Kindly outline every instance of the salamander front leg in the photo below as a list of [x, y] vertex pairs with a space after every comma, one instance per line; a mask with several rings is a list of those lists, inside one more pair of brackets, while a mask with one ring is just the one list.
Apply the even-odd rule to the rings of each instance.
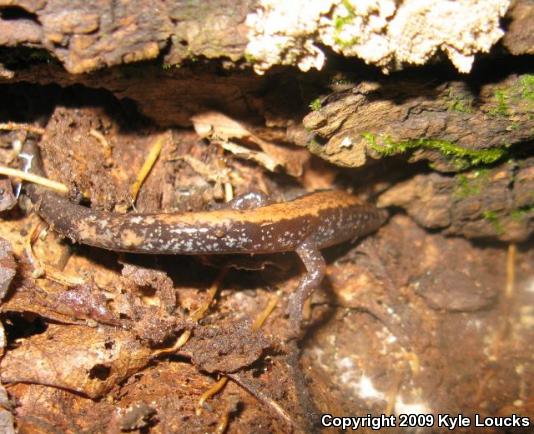
[[289, 302], [288, 311], [291, 320], [295, 325], [297, 329], [295, 332], [299, 332], [302, 319], [302, 312], [305, 301], [309, 298], [312, 293], [319, 285], [324, 278], [326, 265], [322, 254], [314, 242], [308, 239], [304, 241], [297, 247], [296, 251], [303, 263], [307, 272], [300, 282], [298, 287], [290, 297]]

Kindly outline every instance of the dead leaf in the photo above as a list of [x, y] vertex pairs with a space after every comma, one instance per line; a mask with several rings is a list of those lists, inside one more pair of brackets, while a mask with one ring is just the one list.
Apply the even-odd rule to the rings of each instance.
[[0, 365], [1, 372], [0, 377], [3, 383], [33, 383], [52, 386], [77, 392], [92, 398], [101, 397], [118, 384], [145, 366], [150, 361], [151, 351], [144, 347], [128, 332], [110, 327], [93, 328], [80, 326], [68, 326], [50, 324], [46, 332], [23, 340], [20, 346], [5, 355]]
[[[220, 144], [224, 149], [232, 153], [238, 157], [255, 161], [270, 171], [274, 171], [279, 167], [283, 168], [288, 174], [297, 177], [301, 176], [303, 172], [303, 166], [309, 158], [308, 151], [301, 149], [292, 149], [263, 139], [238, 122], [221, 113], [211, 111], [196, 115], [191, 118], [195, 130], [200, 137], [208, 139]], [[245, 142], [250, 142], [258, 146], [262, 152], [250, 149], [231, 142], [230, 139], [235, 139]]]
[[12, 413], [13, 409], [13, 403], [10, 401], [4, 386], [0, 384], [0, 432], [6, 434], [15, 434], [16, 432], [14, 426], [14, 417]]
[[29, 434], [61, 433], [65, 434], [96, 433], [120, 434], [119, 428], [113, 429], [111, 423], [117, 408], [105, 399], [96, 401], [68, 391], [52, 387], [33, 384], [20, 384], [9, 386], [9, 392], [12, 398], [16, 402], [17, 432]]
[[280, 162], [273, 158], [269, 155], [265, 153], [252, 150], [243, 146], [227, 141], [220, 141], [216, 142], [224, 149], [232, 153], [237, 157], [249, 160], [255, 161], [268, 170], [272, 172], [276, 171], [278, 167], [282, 167], [281, 166]]
[[6, 240], [0, 237], [0, 300], [2, 300], [7, 292], [11, 282], [14, 277], [16, 273], [16, 264], [13, 255], [11, 244]]

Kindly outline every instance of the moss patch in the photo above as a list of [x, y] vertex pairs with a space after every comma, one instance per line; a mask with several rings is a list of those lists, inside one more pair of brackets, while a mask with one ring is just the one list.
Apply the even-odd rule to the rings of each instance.
[[528, 217], [533, 213], [534, 213], [534, 204], [527, 206], [518, 208], [511, 211], [510, 215], [513, 220], [517, 221], [521, 221]]
[[252, 64], [257, 62], [258, 59], [253, 55], [247, 52], [244, 53], [244, 58], [247, 62]]
[[321, 109], [322, 105], [320, 98], [316, 98], [309, 104], [309, 108], [313, 111], [316, 111]]
[[359, 42], [359, 36], [354, 36], [347, 39], [342, 37], [341, 35], [344, 29], [347, 25], [352, 23], [356, 17], [356, 12], [350, 1], [344, 0], [341, 3], [347, 11], [347, 15], [343, 16], [339, 15], [334, 18], [334, 26], [335, 30], [334, 39], [335, 44], [343, 49], [351, 47]]
[[502, 88], [494, 91], [493, 106], [488, 113], [493, 116], [510, 117], [514, 112], [514, 107], [522, 103], [528, 104], [529, 106], [534, 103], [534, 74], [524, 74], [508, 88]]
[[456, 188], [454, 192], [454, 196], [458, 198], [466, 198], [472, 196], [476, 196], [480, 194], [488, 181], [490, 171], [487, 169], [481, 169], [473, 172], [473, 174], [469, 177], [463, 174], [456, 177], [457, 183]]
[[519, 83], [520, 81], [520, 93], [522, 98], [534, 103], [534, 74], [526, 74], [521, 77]]
[[419, 149], [425, 149], [437, 151], [453, 164], [459, 170], [463, 170], [470, 167], [484, 165], [488, 165], [497, 162], [507, 155], [507, 149], [497, 148], [475, 150], [467, 149], [449, 141], [437, 139], [429, 139], [425, 138], [396, 141], [392, 140], [389, 136], [381, 135], [377, 138], [376, 134], [368, 133], [363, 133], [363, 137], [367, 142], [370, 148], [382, 156], [392, 156]]
[[496, 117], [499, 116], [506, 117], [510, 115], [510, 113], [507, 101], [509, 97], [505, 90], [500, 89], [495, 91], [494, 96], [495, 104], [493, 108], [489, 112], [489, 114]]
[[501, 235], [504, 231], [504, 229], [495, 211], [487, 210], [482, 213], [484, 219], [488, 221], [493, 227], [497, 235]]
[[446, 99], [447, 101], [447, 111], [453, 112], [464, 113], [473, 113], [473, 106], [474, 98], [469, 95], [464, 95], [457, 93], [450, 89]]

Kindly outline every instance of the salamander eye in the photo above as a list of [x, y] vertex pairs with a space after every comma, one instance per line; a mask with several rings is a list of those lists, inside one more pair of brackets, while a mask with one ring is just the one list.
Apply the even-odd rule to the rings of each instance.
[[220, 229], [216, 229], [214, 232], [214, 234], [217, 238], [221, 238], [225, 236], [225, 232], [224, 231]]

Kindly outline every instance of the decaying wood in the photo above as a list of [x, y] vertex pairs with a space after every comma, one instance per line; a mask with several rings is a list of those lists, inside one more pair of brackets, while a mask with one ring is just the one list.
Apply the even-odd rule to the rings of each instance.
[[[528, 342], [532, 342], [531, 284], [534, 252], [528, 245], [534, 231], [534, 70], [527, 63], [497, 77], [433, 75], [433, 69], [413, 70], [387, 77], [356, 65], [354, 81], [333, 70], [304, 75], [291, 68], [275, 69], [260, 77], [251, 70], [253, 59], [244, 60], [247, 41], [245, 18], [258, 4], [249, 0], [165, 1], [0, 0], [0, 113], [6, 121], [26, 120], [25, 128], [0, 133], [0, 164], [15, 166], [17, 145], [39, 139], [48, 175], [90, 198], [91, 207], [122, 212], [129, 207], [129, 188], [154, 139], [164, 134], [168, 139], [136, 202], [137, 212], [196, 210], [222, 198], [222, 183], [241, 193], [253, 186], [281, 196], [305, 189], [338, 188], [377, 193], [379, 205], [390, 207], [392, 217], [377, 233], [356, 245], [337, 246], [327, 251], [327, 277], [306, 311], [309, 329], [300, 359], [285, 312], [288, 297], [300, 275], [292, 256], [269, 258], [252, 271], [229, 272], [214, 301], [205, 294], [216, 272], [195, 258], [118, 255], [60, 241], [52, 230], [34, 245], [34, 258], [83, 283], [68, 287], [48, 274], [38, 274], [25, 248], [38, 219], [8, 206], [0, 215], [0, 338], [0, 426], [29, 433], [56, 430], [64, 432], [286, 432], [291, 424], [296, 432], [311, 432], [317, 413], [348, 414], [398, 413], [415, 404], [426, 412], [534, 415]], [[514, 55], [532, 54], [533, 1], [517, 0], [509, 10], [504, 41], [486, 60], [499, 67]], [[280, 297], [260, 332], [250, 332], [248, 323], [262, 313], [274, 290]], [[208, 400], [201, 398], [224, 373], [234, 379]], [[201, 324], [190, 320], [201, 305], [208, 309]], [[306, 147], [319, 157], [351, 171], [308, 158]], [[185, 333], [192, 339], [177, 353], [171, 353]], [[235, 138], [250, 148], [222, 146]], [[497, 241], [524, 243], [507, 251]], [[260, 151], [270, 158], [271, 164], [257, 164]], [[301, 145], [297, 152], [287, 142]]]
[[427, 228], [444, 230], [447, 234], [464, 236], [470, 238], [496, 238], [506, 241], [524, 241], [534, 232], [534, 158], [516, 161], [511, 160], [492, 169], [482, 169], [472, 170], [453, 177], [436, 173], [420, 174], [404, 182], [397, 184], [380, 197], [379, 202], [385, 206], [398, 206], [406, 209], [409, 215], [421, 225]]
[[534, 54], [534, 32], [532, 32], [534, 25], [534, 2], [530, 1], [516, 0], [512, 4], [507, 14], [508, 28], [503, 39], [502, 43], [507, 50], [514, 55]]
[[[64, 86], [82, 85], [92, 89], [106, 89], [119, 99], [128, 99], [133, 101], [140, 112], [161, 127], [178, 126], [188, 127], [192, 125], [191, 117], [201, 113], [216, 110], [237, 119], [246, 119], [250, 117], [252, 108], [269, 109], [261, 106], [266, 103], [257, 97], [265, 92], [268, 82], [266, 78], [259, 78], [251, 72], [235, 71], [228, 74], [219, 74], [215, 66], [199, 64], [180, 69], [165, 69], [157, 65], [139, 65], [134, 68], [127, 67], [97, 71], [91, 74], [77, 75], [69, 74], [57, 65], [35, 66], [17, 72], [11, 82], [23, 81], [42, 85], [57, 84]], [[295, 108], [298, 101], [298, 89], [296, 85], [288, 93], [288, 108]]]
[[215, 1], [195, 3], [187, 6], [181, 2], [155, 2], [139, 0], [126, 2], [103, 0], [87, 2], [54, 0], [50, 1], [2, 0], [0, 6], [5, 13], [0, 21], [0, 46], [12, 46], [24, 45], [43, 49], [56, 59], [72, 74], [88, 72], [99, 68], [152, 59], [165, 55], [165, 63], [171, 66], [179, 64], [184, 60], [202, 56], [207, 58], [226, 57], [235, 61], [242, 56], [246, 43], [246, 29], [243, 22], [251, 4], [246, 0], [241, 2]]
[[[224, 58], [233, 63], [243, 61], [248, 40], [247, 16], [257, 9], [257, 3], [249, 0], [232, 1], [226, 0], [214, 0], [190, 3], [177, 1], [155, 3], [147, 0], [116, 2], [109, 0], [84, 1], [40, 0], [1, 0], [0, 5], [0, 46], [12, 47], [25, 46], [44, 50], [50, 57], [58, 60], [70, 73], [79, 74], [106, 67], [159, 58], [168, 66], [180, 65], [187, 60]], [[505, 18], [511, 23], [504, 46], [513, 54], [523, 54], [530, 52], [528, 31], [530, 20], [527, 13], [532, 7], [528, 0], [518, 0]]]
[[304, 117], [303, 125], [317, 137], [307, 145], [312, 152], [335, 164], [351, 167], [365, 166], [369, 158], [376, 159], [386, 156], [401, 154], [407, 155], [413, 161], [424, 159], [432, 161], [434, 169], [442, 171], [459, 171], [472, 165], [494, 163], [505, 156], [510, 146], [533, 139], [534, 81], [531, 75], [514, 75], [495, 83], [484, 84], [478, 89], [471, 89], [466, 82], [453, 82], [441, 83], [423, 78], [409, 81], [394, 79], [356, 84], [347, 90], [332, 93], [322, 103], [322, 107]]
[[0, 238], [0, 301], [4, 298], [14, 277], [16, 273], [16, 264], [15, 260], [13, 256], [12, 248], [9, 242], [2, 238]]

